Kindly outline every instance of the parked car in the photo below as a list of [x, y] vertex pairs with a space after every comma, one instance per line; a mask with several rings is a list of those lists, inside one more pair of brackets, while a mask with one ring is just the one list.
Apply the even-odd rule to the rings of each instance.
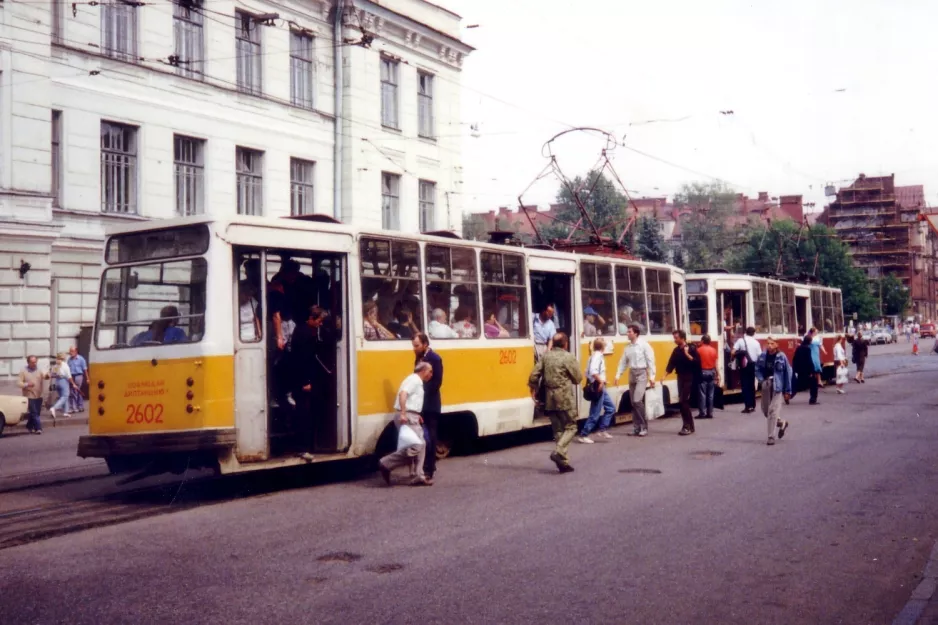
[[892, 334], [883, 328], [874, 328], [870, 336], [870, 343], [874, 345], [894, 343], [895, 338]]
[[932, 323], [927, 323], [925, 324], [921, 324], [920, 329], [920, 337], [924, 338], [927, 337], [936, 338], [936, 325]]
[[6, 427], [25, 423], [28, 417], [27, 398], [20, 396], [0, 395], [0, 435], [1, 437]]

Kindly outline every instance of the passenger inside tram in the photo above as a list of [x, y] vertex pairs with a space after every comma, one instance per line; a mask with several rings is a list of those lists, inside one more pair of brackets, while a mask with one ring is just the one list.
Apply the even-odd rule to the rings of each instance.
[[484, 330], [486, 338], [509, 338], [510, 334], [508, 330], [499, 323], [494, 312], [489, 309], [484, 326]]
[[439, 339], [451, 339], [460, 338], [456, 331], [448, 325], [448, 317], [446, 311], [441, 308], [434, 308], [431, 313], [431, 319], [428, 325], [428, 334], [430, 338]]
[[373, 300], [367, 300], [363, 306], [363, 326], [364, 336], [366, 340], [389, 340], [397, 338], [393, 332], [392, 332], [378, 321], [378, 304]]
[[594, 337], [600, 334], [599, 328], [605, 326], [605, 321], [592, 306], [588, 306], [584, 311], [585, 319], [584, 318], [583, 334], [584, 337]]
[[459, 338], [476, 338], [478, 335], [478, 329], [474, 322], [474, 306], [470, 304], [460, 304], [457, 308], [453, 315], [454, 321], [452, 326]]
[[160, 318], [151, 322], [148, 329], [134, 336], [131, 342], [132, 347], [149, 344], [167, 344], [187, 342], [188, 338], [183, 330], [177, 327], [180, 315], [177, 306], [164, 306], [160, 311]]
[[413, 304], [403, 301], [399, 301], [394, 305], [393, 320], [386, 325], [387, 329], [401, 339], [411, 339], [419, 333], [420, 331], [414, 320], [414, 312], [416, 308]]

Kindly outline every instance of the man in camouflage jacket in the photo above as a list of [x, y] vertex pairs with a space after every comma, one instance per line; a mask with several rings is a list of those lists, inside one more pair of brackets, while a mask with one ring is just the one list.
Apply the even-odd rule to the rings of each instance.
[[573, 467], [569, 463], [567, 449], [576, 434], [577, 405], [574, 385], [578, 385], [583, 380], [579, 364], [574, 356], [568, 351], [568, 337], [563, 333], [557, 333], [553, 338], [551, 351], [547, 352], [537, 363], [529, 378], [529, 386], [532, 397], [536, 403], [538, 388], [542, 383], [546, 390], [545, 411], [550, 420], [556, 443], [556, 447], [550, 458], [557, 466], [561, 473], [573, 471]]

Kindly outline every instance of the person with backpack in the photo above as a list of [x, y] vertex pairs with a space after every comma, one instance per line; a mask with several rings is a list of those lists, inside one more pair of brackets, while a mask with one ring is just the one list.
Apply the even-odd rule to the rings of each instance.
[[745, 332], [735, 343], [732, 356], [735, 360], [739, 371], [744, 405], [742, 413], [746, 414], [754, 412], [756, 408], [755, 389], [755, 364], [762, 352], [758, 341], [754, 338], [755, 328], [751, 326], [746, 328]]

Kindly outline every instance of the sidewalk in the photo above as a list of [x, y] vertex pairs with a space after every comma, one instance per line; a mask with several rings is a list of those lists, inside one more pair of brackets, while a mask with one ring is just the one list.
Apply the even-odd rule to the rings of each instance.
[[902, 611], [893, 622], [893, 625], [938, 625], [938, 543], [936, 543], [924, 570], [921, 581], [912, 594], [908, 602]]

